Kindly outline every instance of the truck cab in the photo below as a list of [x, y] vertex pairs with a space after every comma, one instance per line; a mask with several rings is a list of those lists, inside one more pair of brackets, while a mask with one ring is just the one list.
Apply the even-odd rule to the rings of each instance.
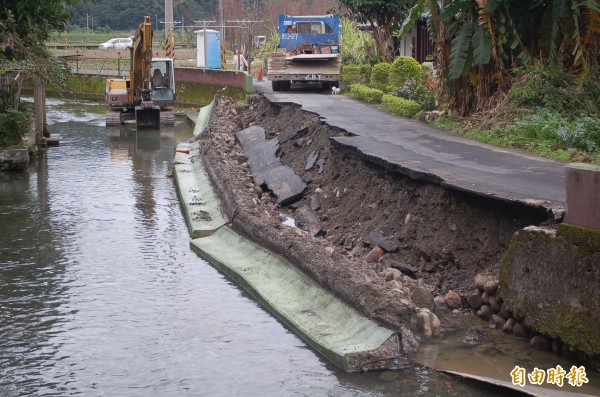
[[292, 83], [320, 83], [323, 89], [330, 89], [332, 85], [339, 86], [341, 59], [339, 40], [340, 30], [339, 17], [335, 14], [315, 16], [292, 16], [281, 14], [279, 18], [279, 26], [278, 30], [280, 41], [275, 53], [271, 54], [268, 61], [267, 78], [272, 81], [273, 91], [288, 90]]

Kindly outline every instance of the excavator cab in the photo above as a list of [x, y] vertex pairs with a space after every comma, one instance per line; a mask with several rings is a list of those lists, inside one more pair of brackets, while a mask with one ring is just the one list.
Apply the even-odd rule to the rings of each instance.
[[151, 82], [154, 102], [162, 108], [166, 106], [173, 106], [176, 98], [175, 87], [173, 60], [169, 58], [153, 58], [151, 69], [152, 73]]

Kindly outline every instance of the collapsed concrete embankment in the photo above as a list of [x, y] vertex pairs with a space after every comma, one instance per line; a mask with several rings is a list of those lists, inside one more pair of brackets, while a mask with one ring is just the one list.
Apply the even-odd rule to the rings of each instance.
[[[409, 356], [417, 349], [419, 342], [440, 334], [440, 322], [435, 314], [436, 304], [445, 305], [443, 297], [451, 293], [459, 299], [452, 304], [460, 310], [470, 312], [466, 298], [473, 289], [474, 276], [481, 274], [497, 278], [500, 266], [515, 232], [531, 225], [553, 225], [546, 209], [518, 202], [509, 202], [448, 189], [432, 181], [414, 179], [361, 156], [349, 147], [332, 143], [331, 137], [344, 136], [344, 131], [324, 124], [317, 115], [303, 111], [296, 105], [273, 105], [261, 96], [252, 96], [248, 106], [233, 103], [225, 98], [217, 98], [205, 133], [199, 140], [207, 171], [225, 205], [234, 228], [260, 244], [283, 256], [321, 285], [369, 317], [398, 332], [404, 353]], [[269, 187], [256, 185], [248, 163], [248, 156], [236, 138], [236, 133], [251, 126], [263, 127], [266, 141], [276, 140], [280, 162], [295, 172], [307, 185], [301, 200], [282, 207]], [[302, 231], [282, 225], [282, 217], [293, 217]], [[314, 229], [314, 219], [306, 214], [306, 207], [317, 219], [321, 227]]]

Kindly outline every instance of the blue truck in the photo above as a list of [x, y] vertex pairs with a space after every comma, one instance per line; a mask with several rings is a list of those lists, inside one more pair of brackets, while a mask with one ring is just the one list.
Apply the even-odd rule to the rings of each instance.
[[279, 18], [279, 43], [275, 52], [269, 56], [268, 63], [267, 77], [272, 83], [273, 91], [289, 90], [292, 83], [319, 83], [323, 89], [329, 89], [333, 86], [339, 87], [341, 60], [341, 55], [339, 39], [341, 29], [338, 16], [333, 14], [312, 16], [292, 16], [281, 14]]

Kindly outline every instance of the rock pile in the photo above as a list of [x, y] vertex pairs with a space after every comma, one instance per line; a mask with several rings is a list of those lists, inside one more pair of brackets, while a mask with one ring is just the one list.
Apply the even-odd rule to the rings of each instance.
[[[524, 322], [524, 317], [519, 313], [511, 309], [506, 302], [503, 301], [498, 292], [499, 281], [492, 277], [479, 274], [474, 277], [474, 288], [465, 298], [466, 305], [476, 311], [476, 315], [482, 319], [489, 322], [491, 328], [500, 329], [505, 333], [524, 338], [530, 338], [530, 345], [539, 350], [551, 350], [557, 354], [573, 358], [578, 355], [567, 345], [558, 338], [549, 338], [536, 332], [527, 326]], [[449, 302], [456, 302], [456, 294], [451, 291], [443, 298], [450, 308], [456, 308]]]

